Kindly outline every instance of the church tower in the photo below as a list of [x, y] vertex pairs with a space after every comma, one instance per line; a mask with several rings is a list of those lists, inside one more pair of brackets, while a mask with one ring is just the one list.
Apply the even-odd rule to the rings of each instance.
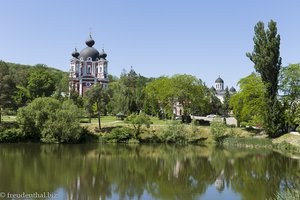
[[91, 33], [86, 43], [87, 47], [80, 51], [79, 53], [76, 48], [72, 54], [72, 58], [70, 62], [69, 87], [69, 92], [73, 91], [78, 92], [79, 96], [83, 96], [85, 92], [92, 86], [98, 83], [102, 84], [103, 87], [106, 88], [108, 87], [108, 72], [107, 68], [108, 62], [106, 59], [107, 55], [103, 48], [101, 53], [96, 49], [92, 46], [96, 43], [92, 38]]
[[215, 87], [216, 91], [224, 91], [224, 82], [222, 78], [221, 79], [219, 75], [218, 79], [216, 79], [215, 83]]

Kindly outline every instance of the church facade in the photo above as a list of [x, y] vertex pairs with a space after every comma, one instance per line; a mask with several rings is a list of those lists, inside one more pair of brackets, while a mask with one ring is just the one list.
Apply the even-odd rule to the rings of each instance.
[[95, 43], [90, 34], [88, 39], [85, 43], [87, 46], [79, 52], [77, 52], [77, 48], [72, 54], [72, 59], [70, 60], [69, 83], [69, 92], [75, 92], [79, 94], [79, 96], [83, 96], [86, 91], [96, 84], [101, 84], [104, 88], [108, 88], [108, 62], [106, 58], [107, 56], [103, 48], [101, 53], [93, 47]]

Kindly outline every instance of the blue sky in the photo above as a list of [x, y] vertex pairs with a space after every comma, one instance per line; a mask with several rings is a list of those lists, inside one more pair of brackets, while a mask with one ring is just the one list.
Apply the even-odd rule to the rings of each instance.
[[40, 63], [66, 71], [68, 70], [72, 52], [76, 46], [79, 51], [85, 47], [85, 43], [91, 27], [93, 37], [96, 42], [94, 47], [101, 51], [103, 45], [108, 55], [109, 65], [109, 73], [119, 76], [123, 69], [129, 70], [131, 65], [139, 73], [148, 77], [156, 77], [181, 73], [191, 74], [203, 80], [209, 86], [213, 85], [216, 78], [220, 75], [229, 87], [235, 86], [239, 79], [248, 75], [254, 70], [253, 65], [244, 54], [253, 50], [254, 25], [260, 20], [266, 23], [272, 19], [278, 23], [278, 31], [281, 36], [281, 56], [283, 60], [283, 65], [300, 62], [300, 1], [294, 0], [283, 1], [278, 0], [149, 0], [58, 0], [1, 0], [0, 25], [0, 59], [5, 61], [32, 65]]

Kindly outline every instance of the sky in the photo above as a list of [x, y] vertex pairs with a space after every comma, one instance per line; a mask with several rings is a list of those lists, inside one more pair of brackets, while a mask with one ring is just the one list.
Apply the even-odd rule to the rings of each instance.
[[0, 25], [0, 59], [9, 62], [33, 65], [40, 63], [65, 71], [69, 70], [71, 55], [75, 47], [80, 51], [86, 47], [85, 42], [91, 32], [95, 43], [94, 47], [100, 51], [103, 47], [108, 55], [107, 59], [109, 63], [108, 70], [110, 74], [119, 76], [123, 70], [129, 71], [131, 67], [138, 73], [147, 77], [171, 76], [175, 74], [191, 74], [202, 80], [210, 87], [219, 76], [224, 80], [226, 86], [235, 86], [239, 80], [254, 71], [254, 65], [245, 54], [253, 51], [254, 26], [259, 21], [263, 21], [266, 25], [272, 19], [277, 22], [278, 33], [281, 37], [281, 49], [282, 65], [286, 66], [291, 63], [300, 63], [300, 0], [294, 0], [225, 0], [80, 0], [0, 0]]

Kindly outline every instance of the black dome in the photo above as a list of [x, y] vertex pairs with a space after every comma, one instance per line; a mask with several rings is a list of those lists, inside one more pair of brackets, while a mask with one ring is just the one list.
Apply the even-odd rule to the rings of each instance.
[[79, 54], [77, 51], [76, 47], [75, 50], [72, 54], [72, 55], [74, 58], [78, 58]]
[[102, 51], [100, 54], [100, 58], [106, 59], [107, 55], [104, 50], [103, 48]]
[[236, 92], [236, 89], [233, 87], [231, 87], [229, 91], [232, 92]]
[[84, 59], [82, 60], [87, 60], [88, 57], [91, 57], [93, 61], [96, 61], [97, 58], [100, 59], [100, 56], [98, 50], [92, 47], [87, 47], [85, 48], [80, 52], [79, 59], [82, 58]]
[[90, 34], [88, 39], [85, 41], [87, 42], [85, 42], [88, 47], [92, 47], [95, 43], [95, 42], [92, 38], [91, 34]]
[[224, 83], [223, 79], [222, 79], [219, 77], [220, 78], [216, 79], [215, 83]]

